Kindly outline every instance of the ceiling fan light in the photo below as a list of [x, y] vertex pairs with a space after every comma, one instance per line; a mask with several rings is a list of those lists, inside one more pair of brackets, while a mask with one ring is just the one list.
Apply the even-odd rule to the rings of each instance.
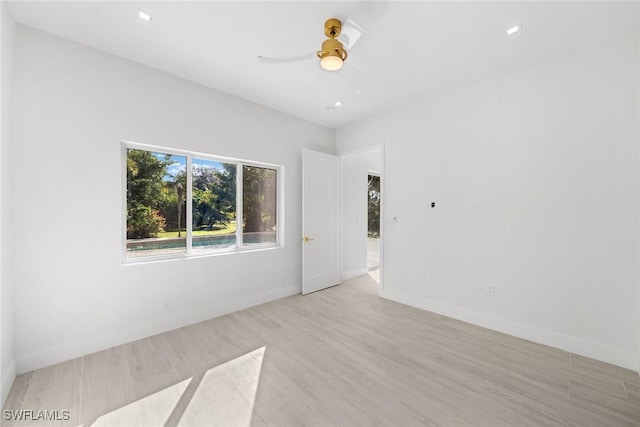
[[336, 55], [328, 55], [321, 58], [320, 64], [323, 69], [327, 71], [337, 71], [341, 69], [343, 65], [343, 59]]

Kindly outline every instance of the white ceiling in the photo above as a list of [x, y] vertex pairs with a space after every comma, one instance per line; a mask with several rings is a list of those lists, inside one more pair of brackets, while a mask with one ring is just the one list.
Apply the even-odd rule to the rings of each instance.
[[[218, 1], [180, 2], [153, 1], [149, 2], [44, 2], [18, 1], [9, 3], [15, 20], [19, 23], [49, 32], [310, 121], [334, 128], [479, 80], [512, 73], [540, 62], [553, 59], [589, 45], [608, 42], [627, 34], [638, 34], [638, 3], [586, 2], [486, 2], [222, 2]], [[256, 56], [290, 56], [317, 50], [324, 39], [323, 24], [328, 17], [350, 18], [364, 26], [365, 33], [351, 52], [347, 62], [365, 76], [370, 86], [358, 94], [337, 75], [320, 69], [317, 60], [283, 64], [260, 64]], [[506, 36], [506, 29], [521, 22], [524, 31], [510, 37]], [[138, 8], [153, 15], [152, 22], [144, 22], [137, 17]], [[337, 99], [344, 104], [333, 112], [326, 111]]]

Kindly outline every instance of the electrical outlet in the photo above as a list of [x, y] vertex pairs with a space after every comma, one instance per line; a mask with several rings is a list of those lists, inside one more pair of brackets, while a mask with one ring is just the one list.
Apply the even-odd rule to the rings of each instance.
[[488, 296], [495, 296], [495, 290], [496, 292], [495, 286], [491, 285], [493, 286], [487, 286], [485, 289], [485, 295]]
[[471, 203], [471, 210], [475, 211], [479, 209], [479, 204], [478, 200], [473, 200]]
[[281, 276], [280, 281], [280, 285], [281, 287], [285, 287], [286, 285], [286, 278], [283, 276]]
[[427, 285], [434, 285], [436, 280], [435, 276], [433, 275], [431, 275], [427, 277], [427, 282], [426, 280]]
[[171, 306], [171, 302], [169, 301], [165, 301], [163, 305], [163, 309], [164, 311], [168, 311], [169, 310]]

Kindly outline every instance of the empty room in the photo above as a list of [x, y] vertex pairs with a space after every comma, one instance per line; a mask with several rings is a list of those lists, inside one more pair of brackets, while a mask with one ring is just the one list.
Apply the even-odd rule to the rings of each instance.
[[43, 426], [617, 426], [640, 427], [640, 5], [638, 1], [439, 2], [427, 1], [0, 1], [0, 426]]

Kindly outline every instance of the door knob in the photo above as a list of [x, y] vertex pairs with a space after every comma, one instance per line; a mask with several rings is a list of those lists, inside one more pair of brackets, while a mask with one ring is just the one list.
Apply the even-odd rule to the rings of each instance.
[[304, 242], [308, 242], [314, 240], [315, 240], [315, 239], [305, 236], [304, 238], [303, 236], [303, 240]]

